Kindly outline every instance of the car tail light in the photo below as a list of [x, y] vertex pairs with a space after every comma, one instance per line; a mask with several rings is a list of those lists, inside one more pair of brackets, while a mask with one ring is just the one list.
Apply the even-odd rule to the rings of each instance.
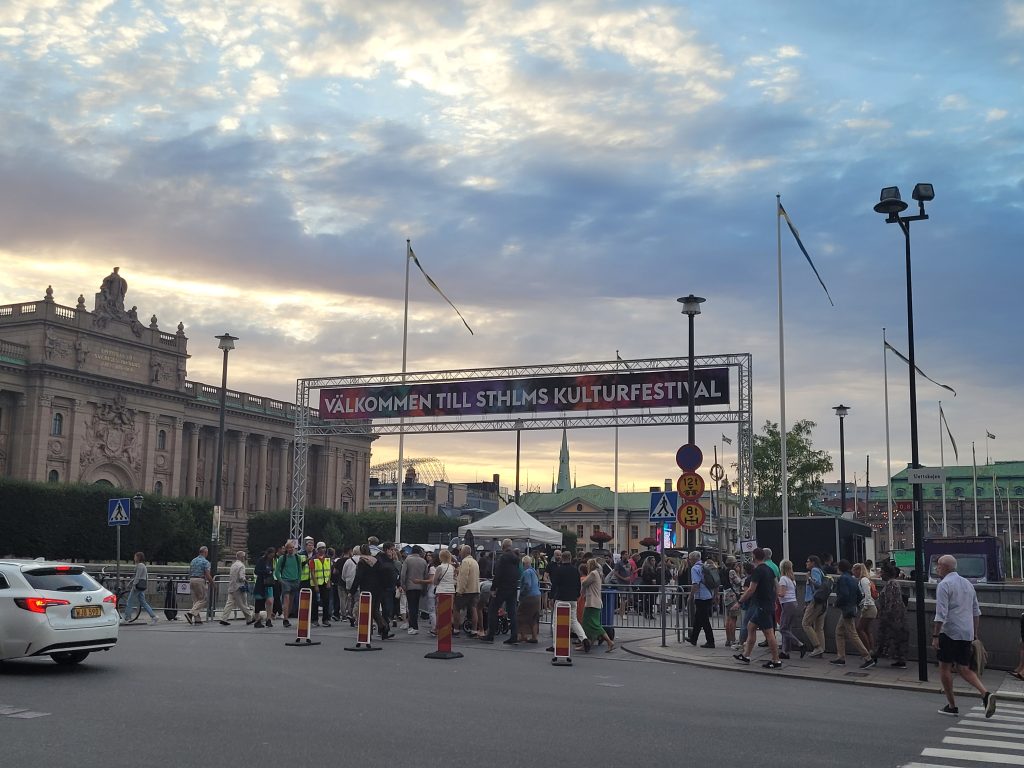
[[117, 601], [117, 596], [113, 594], [109, 594], [108, 596], [104, 597], [102, 602], [110, 604], [116, 605]]
[[21, 608], [28, 611], [36, 613], [45, 613], [48, 608], [52, 606], [70, 605], [70, 601], [66, 600], [49, 598], [16, 598], [15, 603]]

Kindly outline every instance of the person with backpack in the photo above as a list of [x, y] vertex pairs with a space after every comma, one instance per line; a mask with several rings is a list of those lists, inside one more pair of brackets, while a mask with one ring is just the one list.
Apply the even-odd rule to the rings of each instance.
[[865, 564], [858, 563], [853, 566], [853, 575], [858, 581], [862, 595], [862, 600], [859, 607], [860, 611], [856, 626], [858, 634], [863, 644], [869, 649], [874, 649], [874, 627], [878, 613], [876, 604], [879, 594], [877, 588], [870, 577], [871, 572]]
[[824, 624], [828, 606], [828, 600], [832, 587], [831, 579], [825, 575], [820, 558], [816, 555], [810, 555], [806, 561], [808, 576], [805, 588], [804, 601], [804, 612], [802, 620], [802, 628], [812, 647], [810, 655], [813, 659], [823, 656], [825, 652]]
[[293, 601], [297, 604], [302, 572], [303, 561], [302, 556], [295, 554], [295, 542], [290, 540], [286, 543], [284, 553], [276, 560], [274, 568], [274, 578], [280, 585], [282, 596], [283, 617], [282, 622], [283, 626], [287, 628], [291, 627], [290, 618]]
[[694, 617], [693, 624], [689, 631], [688, 642], [695, 647], [699, 636], [702, 629], [705, 636], [705, 643], [700, 647], [707, 648], [715, 648], [715, 641], [710, 618], [712, 606], [718, 589], [717, 576], [717, 569], [707, 567], [701, 561], [701, 552], [692, 550], [687, 557], [687, 567], [690, 573], [690, 600], [694, 607]]
[[857, 632], [856, 621], [859, 614], [859, 606], [862, 601], [861, 587], [851, 573], [852, 566], [845, 558], [837, 563], [839, 578], [836, 584], [836, 606], [842, 614], [835, 630], [835, 641], [837, 657], [829, 662], [833, 665], [842, 666], [846, 664], [846, 643], [849, 642], [862, 658], [861, 670], [876, 666], [877, 661], [863, 644]]

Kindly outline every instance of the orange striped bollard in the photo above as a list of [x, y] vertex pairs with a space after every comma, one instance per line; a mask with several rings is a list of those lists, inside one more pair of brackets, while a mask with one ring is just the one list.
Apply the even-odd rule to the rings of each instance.
[[454, 594], [450, 593], [436, 593], [436, 620], [437, 650], [426, 654], [424, 658], [441, 659], [454, 659], [463, 657], [462, 652], [452, 652], [452, 618]]
[[572, 602], [558, 601], [555, 604], [553, 622], [554, 629], [553, 636], [554, 655], [551, 661], [552, 665], [561, 666], [572, 666], [572, 661], [570, 656], [571, 648], [570, 634], [571, 630], [571, 615], [576, 606]]
[[345, 648], [346, 651], [380, 651], [381, 647], [373, 647], [370, 643], [370, 626], [372, 615], [372, 596], [370, 592], [363, 591], [359, 595], [356, 626], [357, 628], [357, 641], [355, 646]]
[[285, 644], [289, 646], [300, 647], [304, 647], [321, 644], [310, 639], [310, 632], [312, 600], [312, 590], [308, 588], [302, 588], [299, 593], [299, 601], [297, 623], [297, 633], [296, 640]]

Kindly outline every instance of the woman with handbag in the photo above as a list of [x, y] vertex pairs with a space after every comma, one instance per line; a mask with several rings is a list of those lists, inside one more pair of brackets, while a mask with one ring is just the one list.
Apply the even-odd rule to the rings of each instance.
[[739, 567], [735, 562], [729, 563], [728, 574], [728, 584], [723, 590], [723, 596], [726, 613], [725, 625], [726, 641], [727, 646], [732, 647], [736, 644], [736, 628], [740, 613], [739, 597], [742, 593], [742, 579], [738, 573]]
[[802, 659], [807, 651], [806, 647], [794, 634], [792, 630], [797, 614], [796, 584], [792, 562], [788, 560], [783, 560], [780, 566], [781, 575], [777, 589], [778, 598], [781, 606], [781, 617], [779, 623], [779, 629], [782, 639], [782, 650], [780, 658], [789, 660], [791, 651], [796, 647]]
[[863, 644], [870, 649], [874, 648], [874, 627], [878, 613], [876, 602], [878, 593], [870, 577], [870, 572], [864, 564], [858, 563], [853, 566], [853, 575], [858, 581], [863, 596], [859, 606], [860, 612], [856, 626], [858, 634]]
[[133, 600], [138, 601], [142, 608], [150, 618], [150, 624], [156, 624], [158, 620], [153, 610], [147, 600], [145, 592], [148, 584], [148, 571], [145, 561], [144, 553], [140, 551], [134, 554], [135, 570], [132, 580], [132, 588], [126, 601], [124, 614], [121, 618], [121, 623], [131, 623], [127, 617], [131, 614]]

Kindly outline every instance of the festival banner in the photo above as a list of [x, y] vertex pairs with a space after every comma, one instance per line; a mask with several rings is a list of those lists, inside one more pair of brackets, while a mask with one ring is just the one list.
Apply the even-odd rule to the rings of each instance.
[[[622, 372], [512, 379], [428, 382], [375, 386], [332, 387], [320, 390], [320, 418], [327, 420], [341, 420], [451, 416], [500, 415], [687, 407], [688, 374], [685, 370]], [[723, 367], [695, 369], [694, 406], [729, 404], [729, 368]]]

